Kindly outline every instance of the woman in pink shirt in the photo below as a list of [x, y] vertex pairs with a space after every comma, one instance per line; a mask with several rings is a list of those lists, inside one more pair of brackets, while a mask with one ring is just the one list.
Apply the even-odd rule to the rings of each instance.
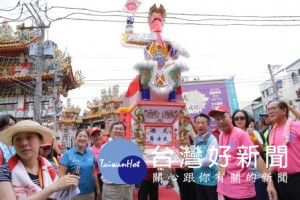
[[103, 135], [100, 128], [96, 127], [94, 127], [89, 130], [89, 132], [91, 141], [93, 145], [90, 149], [94, 155], [97, 162], [96, 163], [96, 170], [100, 187], [101, 192], [102, 192], [102, 188], [103, 184], [101, 177], [101, 173], [97, 164], [98, 163], [98, 159], [99, 155], [102, 145], [102, 141]]

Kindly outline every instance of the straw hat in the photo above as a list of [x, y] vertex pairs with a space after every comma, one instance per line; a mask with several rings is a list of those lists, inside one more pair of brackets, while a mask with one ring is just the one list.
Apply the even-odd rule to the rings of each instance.
[[12, 144], [12, 140], [13, 136], [19, 133], [24, 132], [31, 132], [40, 134], [43, 137], [44, 143], [53, 141], [52, 140], [54, 134], [55, 136], [55, 133], [50, 129], [42, 126], [38, 123], [34, 121], [28, 120], [23, 120], [17, 123], [13, 126], [0, 133], [0, 141], [9, 146], [13, 145]]

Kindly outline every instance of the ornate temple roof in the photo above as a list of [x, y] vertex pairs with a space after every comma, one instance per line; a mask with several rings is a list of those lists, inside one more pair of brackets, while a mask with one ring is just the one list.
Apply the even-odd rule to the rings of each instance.
[[29, 51], [28, 50], [30, 43], [36, 42], [40, 39], [39, 38], [37, 35], [36, 37], [29, 40], [16, 40], [8, 42], [6, 42], [2, 40], [0, 40], [0, 50], [1, 54], [18, 54], [25, 51]]
[[90, 113], [82, 118], [84, 119], [82, 120], [92, 119], [96, 118], [100, 118], [102, 116], [100, 112], [98, 110], [97, 112], [91, 113]]
[[[17, 81], [27, 82], [31, 82], [35, 80], [36, 76], [35, 68], [34, 64], [36, 59], [29, 56], [29, 49], [31, 43], [37, 43], [39, 40], [38, 32], [34, 29], [23, 29], [24, 25], [17, 26], [17, 30], [15, 33], [6, 21], [3, 21], [0, 27], [0, 84], [10, 84]], [[47, 58], [43, 64], [42, 81], [49, 79], [52, 80], [55, 78], [55, 72], [54, 68], [59, 65], [58, 73], [60, 73], [61, 83], [58, 90], [63, 96], [67, 96], [68, 91], [80, 87], [83, 83], [84, 78], [80, 70], [73, 73], [71, 62], [71, 58], [65, 53], [67, 52], [62, 52], [58, 49], [54, 49], [53, 57]]]
[[87, 112], [83, 118], [83, 122], [85, 120], [90, 120], [94, 119], [99, 118], [107, 119], [114, 116], [118, 116], [120, 112], [119, 112], [118, 108], [120, 107], [123, 102], [123, 97], [124, 96], [119, 94], [119, 87], [120, 86], [117, 85], [113, 86], [112, 90], [109, 88], [108, 92], [104, 89], [101, 90], [101, 99], [97, 98], [95, 98], [92, 102], [88, 101], [87, 106], [90, 110], [91, 111]]
[[[79, 87], [83, 84], [83, 77], [80, 71], [76, 71], [74, 76], [73, 71], [71, 65], [64, 65], [62, 69], [59, 72], [65, 73], [62, 79], [62, 83], [60, 87], [59, 86], [59, 91], [62, 95], [66, 97], [68, 91]], [[26, 82], [34, 81], [36, 78], [36, 73], [34, 72], [26, 74], [16, 74], [12, 75], [10, 71], [11, 68], [15, 67], [15, 65], [12, 66], [0, 67], [0, 84], [11, 84], [11, 82], [15, 82], [19, 81]], [[48, 80], [48, 79], [52, 80], [55, 76], [55, 72], [53, 71], [51, 72], [43, 72], [42, 75], [42, 80]], [[9, 69], [7, 70], [11, 75], [6, 74], [2, 74], [4, 73], [4, 68]]]
[[60, 124], [64, 126], [69, 126], [70, 124], [77, 125], [81, 124], [82, 122], [82, 120], [80, 116], [79, 118], [79, 114], [81, 110], [79, 107], [76, 107], [76, 108], [72, 105], [71, 104], [71, 100], [69, 99], [67, 99], [67, 103], [66, 107], [62, 113], [61, 117]]
[[16, 31], [14, 32], [12, 28], [5, 19], [0, 28], [0, 51], [2, 55], [17, 55], [23, 52], [28, 52], [29, 47], [30, 43], [37, 42], [39, 39], [39, 35], [36, 29], [24, 29], [24, 23], [21, 24], [16, 27]]

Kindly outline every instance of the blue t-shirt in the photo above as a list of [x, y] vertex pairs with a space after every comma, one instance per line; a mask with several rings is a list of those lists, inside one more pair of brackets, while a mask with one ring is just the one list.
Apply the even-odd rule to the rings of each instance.
[[15, 150], [13, 146], [8, 146], [1, 142], [0, 143], [0, 151], [2, 152], [3, 156], [3, 164], [6, 164], [8, 162], [9, 158], [16, 154]]
[[95, 164], [95, 158], [93, 154], [90, 150], [86, 148], [83, 154], [78, 151], [76, 147], [73, 147], [73, 148], [67, 151], [63, 154], [63, 156], [60, 161], [60, 164], [65, 166], [68, 167], [68, 173], [72, 173], [78, 165], [80, 167], [80, 171], [79, 175], [80, 177], [78, 186], [80, 191], [80, 194], [87, 194], [93, 192], [94, 192], [94, 183], [93, 172], [93, 168]]

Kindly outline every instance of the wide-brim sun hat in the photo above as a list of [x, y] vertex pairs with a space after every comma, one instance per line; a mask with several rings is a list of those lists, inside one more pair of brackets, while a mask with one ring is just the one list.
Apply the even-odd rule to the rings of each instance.
[[48, 128], [42, 126], [37, 122], [30, 120], [23, 120], [17, 123], [13, 126], [0, 133], [0, 141], [9, 146], [12, 146], [12, 137], [19, 133], [26, 132], [38, 133], [39, 134], [43, 137], [43, 141], [44, 143], [49, 142], [51, 142], [53, 137], [55, 134], [55, 132]]

